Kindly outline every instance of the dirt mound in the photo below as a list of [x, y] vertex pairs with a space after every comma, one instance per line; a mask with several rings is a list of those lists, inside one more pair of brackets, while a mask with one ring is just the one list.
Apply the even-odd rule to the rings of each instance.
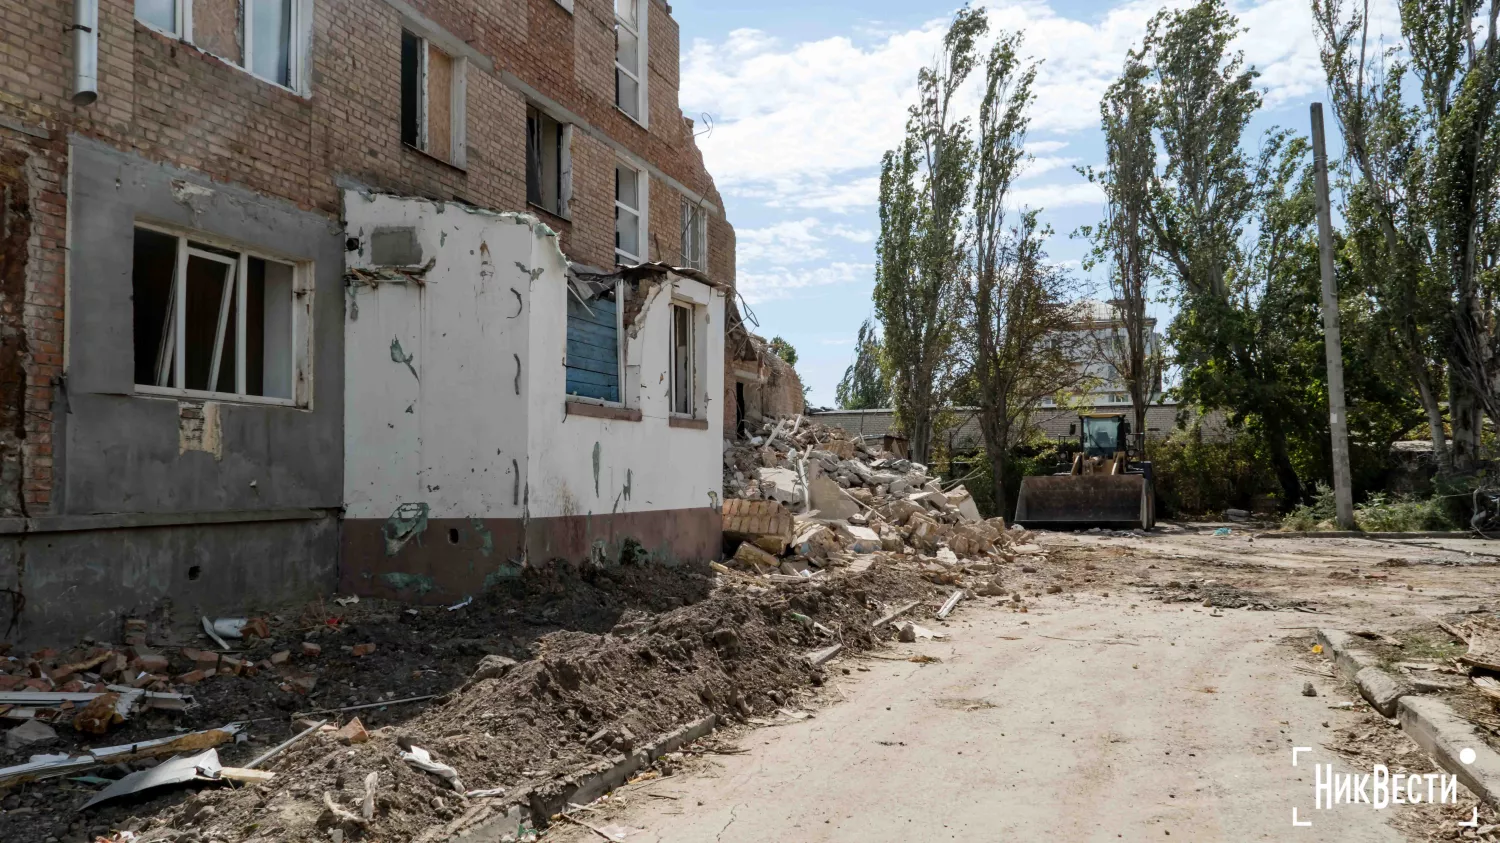
[[[729, 584], [699, 603], [658, 614], [625, 612], [610, 632], [557, 631], [533, 642], [530, 659], [507, 668], [503, 659], [486, 661], [483, 678], [466, 685], [404, 724], [373, 730], [368, 742], [346, 746], [329, 732], [315, 733], [265, 766], [278, 775], [266, 784], [239, 790], [206, 790], [190, 797], [158, 798], [147, 827], [162, 839], [243, 841], [322, 839], [336, 826], [352, 839], [409, 840], [442, 839], [479, 819], [482, 808], [505, 797], [467, 798], [446, 780], [400, 760], [401, 745], [422, 746], [438, 761], [453, 766], [465, 791], [501, 788], [512, 794], [548, 783], [603, 757], [613, 757], [710, 712], [736, 721], [784, 706], [795, 689], [823, 683], [823, 672], [803, 658], [806, 652], [839, 642], [852, 651], [874, 646], [870, 623], [888, 603], [932, 594], [932, 587], [912, 574], [878, 569], [819, 582], [785, 583], [768, 588]], [[377, 773], [374, 820], [367, 825], [337, 818], [324, 801], [357, 815], [369, 773]], [[120, 822], [141, 807], [107, 808], [92, 821]]]

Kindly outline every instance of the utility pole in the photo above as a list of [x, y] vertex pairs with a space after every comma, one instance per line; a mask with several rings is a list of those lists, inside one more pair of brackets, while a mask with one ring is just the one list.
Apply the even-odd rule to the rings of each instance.
[[1311, 118], [1322, 290], [1322, 310], [1325, 332], [1331, 439], [1337, 522], [1340, 529], [1350, 530], [1356, 529], [1353, 510], [1340, 329], [1340, 319], [1335, 278], [1328, 170], [1321, 103], [1312, 103]]

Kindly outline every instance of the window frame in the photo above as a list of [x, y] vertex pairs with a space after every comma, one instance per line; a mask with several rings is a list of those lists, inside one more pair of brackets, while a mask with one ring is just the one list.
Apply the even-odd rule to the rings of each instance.
[[[528, 179], [528, 189], [527, 203], [562, 219], [571, 220], [572, 174], [571, 146], [573, 135], [573, 125], [560, 120], [536, 103], [528, 103], [527, 112], [526, 146], [527, 154], [526, 168]], [[558, 196], [556, 209], [548, 208], [545, 204], [531, 200], [529, 179], [532, 165], [530, 160], [531, 142], [531, 119], [534, 113], [540, 119], [549, 120], [557, 126], [558, 147], [556, 151], [557, 159], [557, 186]]]
[[[616, 240], [615, 253], [617, 266], [638, 265], [646, 262], [649, 250], [649, 176], [646, 170], [625, 159], [617, 159], [616, 164], [618, 181], [618, 169], [622, 168], [636, 173], [637, 197], [638, 207], [632, 207], [621, 202], [618, 196], [618, 186], [615, 192], [614, 203], [616, 214]], [[618, 245], [618, 224], [619, 214], [622, 209], [637, 216], [637, 231], [636, 254], [626, 251]], [[629, 259], [632, 263], [623, 263], [621, 257]]]
[[177, 31], [165, 29], [136, 15], [132, 4], [132, 16], [135, 21], [153, 31], [174, 39], [204, 54], [213, 56], [226, 64], [263, 82], [304, 97], [311, 96], [310, 73], [310, 49], [312, 41], [312, 0], [291, 0], [290, 5], [288, 64], [288, 83], [284, 84], [256, 73], [250, 66], [252, 30], [246, 10], [247, 4], [255, 0], [238, 0], [239, 33], [242, 45], [240, 62], [236, 63], [196, 44], [193, 39], [193, 0], [173, 0]]
[[[416, 28], [402, 23], [402, 32], [416, 39], [420, 47], [419, 54], [417, 112], [417, 143], [413, 145], [401, 139], [402, 145], [450, 166], [463, 170], [467, 169], [466, 112], [466, 83], [468, 58], [451, 52], [443, 46], [434, 42]], [[430, 147], [429, 84], [429, 63], [430, 51], [435, 49], [450, 59], [452, 71], [450, 90], [449, 116], [450, 158], [432, 151]]]
[[[566, 374], [568, 357], [566, 352], [567, 332], [567, 306], [563, 308], [564, 330], [564, 401], [570, 403], [584, 403], [613, 408], [632, 409], [626, 387], [626, 352], [624, 318], [624, 303], [623, 299], [625, 286], [623, 278], [618, 278], [614, 281], [616, 344], [616, 372], [619, 401], [614, 401], [570, 393], [567, 390]], [[577, 296], [571, 285], [566, 285], [568, 296]]]
[[[690, 300], [674, 298], [669, 302], [668, 334], [669, 368], [668, 417], [692, 419], [699, 418], [698, 384], [699, 376], [699, 364], [697, 350], [697, 325], [698, 305]], [[680, 309], [685, 312], [688, 333], [686, 347], [689, 365], [686, 373], [687, 403], [687, 412], [678, 409], [677, 368], [677, 354], [680, 346], [677, 340], [677, 313]]]
[[[649, 128], [649, 98], [648, 94], [649, 74], [648, 23], [651, 0], [628, 0], [634, 3], [638, 20], [633, 26], [618, 13], [618, 0], [615, 0], [615, 20], [617, 48], [614, 64], [617, 73], [624, 71], [637, 85], [636, 106], [639, 116], [633, 115], [621, 106], [618, 79], [616, 79], [615, 109], [644, 128]], [[637, 66], [629, 69], [620, 63], [618, 49], [618, 30], [622, 27], [637, 37]]]
[[[682, 224], [682, 258], [684, 267], [707, 273], [708, 267], [707, 210], [701, 203], [695, 202], [684, 196], [682, 200], [682, 213], [685, 218]], [[695, 244], [699, 253], [695, 260], [692, 248]]]
[[[177, 243], [169, 304], [170, 326], [163, 325], [162, 345], [172, 345], [170, 363], [165, 358], [157, 363], [158, 381], [164, 368], [170, 368], [174, 386], [134, 383], [134, 393], [147, 396], [312, 409], [312, 352], [314, 263], [249, 247], [202, 232], [139, 219], [133, 221], [132, 230], [145, 230], [175, 238]], [[187, 260], [194, 256], [235, 267], [228, 277], [234, 294], [236, 359], [235, 392], [189, 389], [181, 385], [185, 378], [186, 347], [178, 340], [186, 329], [186, 308], [178, 305], [185, 300]], [[248, 264], [251, 257], [292, 268], [290, 314], [292, 398], [246, 394], [246, 323], [248, 299]], [[208, 382], [216, 385], [226, 320], [225, 303], [221, 301], [215, 359]], [[189, 241], [238, 253], [236, 258], [191, 247]]]

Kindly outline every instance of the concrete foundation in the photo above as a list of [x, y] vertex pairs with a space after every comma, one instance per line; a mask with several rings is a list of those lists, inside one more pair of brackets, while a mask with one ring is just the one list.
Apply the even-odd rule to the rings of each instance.
[[604, 565], [643, 563], [672, 566], [684, 561], [703, 561], [720, 556], [721, 518], [717, 509], [700, 509], [536, 518], [524, 523], [521, 519], [432, 519], [409, 535], [400, 535], [392, 522], [372, 519], [350, 519], [344, 522], [339, 591], [424, 604], [451, 603], [520, 578], [525, 560], [538, 567], [554, 560], [591, 560]]

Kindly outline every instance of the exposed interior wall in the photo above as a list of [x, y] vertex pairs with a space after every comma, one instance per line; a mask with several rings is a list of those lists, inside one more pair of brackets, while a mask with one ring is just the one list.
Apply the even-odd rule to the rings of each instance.
[[[526, 373], [534, 265], [559, 278], [564, 267], [553, 236], [528, 217], [475, 211], [466, 207], [350, 191], [346, 195], [346, 232], [360, 247], [348, 253], [349, 273], [345, 311], [347, 396], [345, 503], [347, 518], [389, 518], [400, 506], [425, 506], [429, 518], [521, 518], [524, 512], [527, 457]], [[415, 239], [416, 252], [394, 256], [419, 272], [408, 278], [395, 266], [376, 264], [375, 242], [406, 232]]]
[[[543, 275], [534, 287], [532, 368], [532, 389], [528, 397], [529, 451], [533, 458], [531, 517], [580, 516], [649, 511], [718, 508], [721, 480], [723, 365], [723, 291], [691, 279], [669, 274], [664, 281], [643, 283], [645, 299], [634, 327], [626, 332], [625, 406], [640, 413], [640, 420], [618, 420], [567, 414], [560, 362], [566, 352], [564, 313], [568, 292], [564, 282]], [[670, 312], [673, 299], [694, 304], [696, 317], [697, 360], [710, 362], [700, 366], [695, 392], [695, 415], [706, 424], [700, 429], [670, 426], [669, 386]]]
[[[626, 334], [624, 393], [628, 409], [641, 412], [637, 421], [567, 414], [565, 391], [567, 265], [552, 230], [528, 216], [494, 213], [420, 200], [352, 192], [346, 195], [346, 228], [351, 245], [345, 314], [347, 378], [345, 461], [346, 508], [341, 583], [354, 591], [419, 600], [439, 600], [493, 585], [530, 564], [603, 554], [613, 561], [628, 538], [666, 559], [689, 552], [699, 557], [717, 553], [723, 338], [723, 291], [676, 275], [642, 283], [640, 308]], [[697, 404], [699, 419], [691, 428], [668, 424], [669, 307], [674, 299], [696, 305], [699, 361]], [[402, 265], [380, 265], [375, 252], [401, 259]]]

